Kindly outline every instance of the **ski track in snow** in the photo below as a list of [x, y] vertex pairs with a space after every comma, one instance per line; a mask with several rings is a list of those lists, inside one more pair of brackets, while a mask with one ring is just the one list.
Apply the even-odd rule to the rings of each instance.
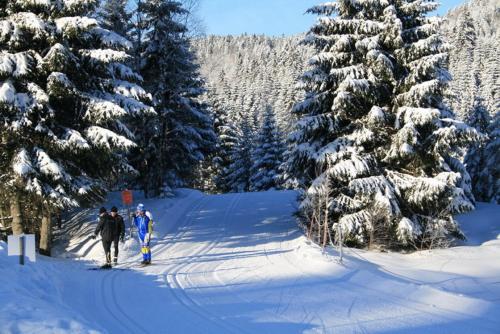
[[[142, 257], [136, 240], [129, 240], [121, 246], [119, 270], [87, 271], [89, 265], [103, 258], [101, 243], [88, 238], [94, 227], [90, 210], [75, 213], [60, 236], [59, 253], [72, 258], [51, 260], [61, 267], [68, 286], [58, 290], [58, 301], [80, 315], [86, 326], [98, 332], [113, 333], [430, 333], [497, 333], [500, 326], [500, 264], [493, 260], [500, 250], [500, 240], [487, 239], [481, 244], [474, 239], [479, 246], [463, 247], [410, 254], [383, 253], [346, 249], [343, 263], [338, 262], [335, 250], [325, 251], [306, 240], [293, 218], [296, 192], [246, 193], [208, 196], [195, 191], [181, 190], [177, 199], [143, 200], [154, 215], [157, 229], [152, 242], [153, 264], [145, 267], [137, 266]], [[111, 198], [108, 205], [117, 204], [117, 198]], [[73, 333], [71, 329], [61, 328], [62, 333]], [[83, 329], [77, 333], [92, 333]]]

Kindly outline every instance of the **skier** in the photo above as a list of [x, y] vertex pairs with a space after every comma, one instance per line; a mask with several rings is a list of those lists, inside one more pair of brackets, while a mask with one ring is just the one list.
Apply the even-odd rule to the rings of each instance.
[[151, 254], [150, 245], [151, 237], [153, 230], [153, 219], [151, 213], [146, 211], [143, 204], [139, 204], [137, 207], [137, 212], [134, 218], [134, 223], [138, 230], [138, 234], [141, 242], [141, 252], [143, 256], [143, 260], [140, 264], [146, 265], [151, 263]]
[[119, 248], [119, 241], [124, 242], [125, 232], [125, 226], [124, 221], [122, 216], [118, 214], [118, 209], [114, 205], [111, 209], [111, 216], [110, 218], [114, 220], [116, 226], [116, 230], [113, 242], [114, 250], [114, 257], [113, 262], [116, 264], [118, 260]]
[[111, 268], [111, 245], [115, 237], [116, 231], [116, 225], [115, 221], [109, 216], [106, 209], [103, 206], [99, 211], [98, 225], [95, 230], [94, 234], [91, 238], [96, 239], [100, 232], [102, 240], [102, 244], [105, 252], [106, 258], [106, 263], [102, 268]]

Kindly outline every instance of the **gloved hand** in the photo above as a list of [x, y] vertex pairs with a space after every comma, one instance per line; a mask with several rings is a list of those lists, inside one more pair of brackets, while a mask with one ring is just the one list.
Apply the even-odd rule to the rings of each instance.
[[94, 240], [97, 238], [97, 234], [96, 236], [95, 234], [90, 237]]
[[123, 243], [125, 242], [124, 237], [125, 236], [121, 236], [120, 238], [120, 242]]

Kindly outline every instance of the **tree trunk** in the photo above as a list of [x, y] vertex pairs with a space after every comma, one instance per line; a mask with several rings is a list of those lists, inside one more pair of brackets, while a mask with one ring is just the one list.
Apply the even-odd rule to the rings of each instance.
[[17, 194], [10, 196], [10, 208], [12, 219], [12, 230], [14, 235], [19, 235], [24, 233], [24, 228], [22, 219], [20, 203], [18, 194]]
[[329, 212], [328, 203], [329, 201], [328, 197], [327, 197], [325, 205], [325, 211], [324, 216], [325, 214], [324, 221], [324, 225], [323, 244], [323, 250], [325, 250], [328, 238], [329, 228], [328, 220]]
[[43, 255], [50, 256], [51, 254], [52, 225], [52, 222], [50, 210], [48, 208], [44, 208], [42, 216], [42, 222], [40, 232], [40, 241], [39, 252]]

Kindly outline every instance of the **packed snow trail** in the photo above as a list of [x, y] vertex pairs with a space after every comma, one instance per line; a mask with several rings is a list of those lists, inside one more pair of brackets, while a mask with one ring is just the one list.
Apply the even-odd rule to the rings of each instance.
[[[107, 333], [408, 333], [497, 333], [500, 326], [500, 239], [500, 226], [486, 222], [499, 212], [498, 206], [486, 206], [471, 216], [479, 223], [479, 233], [474, 234], [473, 224], [464, 226], [472, 236], [474, 247], [465, 246], [430, 252], [419, 252], [409, 255], [348, 250], [343, 264], [339, 264], [333, 251], [323, 254], [320, 248], [307, 242], [294, 220], [296, 192], [271, 192], [218, 195], [205, 195], [194, 191], [182, 190], [177, 198], [145, 201], [147, 209], [153, 212], [156, 222], [156, 235], [153, 241], [153, 265], [142, 268], [138, 266], [141, 258], [137, 242], [129, 239], [121, 250], [119, 268], [124, 270], [87, 271], [92, 261], [104, 259], [101, 243], [89, 238], [96, 224], [87, 222], [95, 220], [95, 212], [87, 211], [77, 213], [59, 234], [58, 252], [75, 261], [59, 259], [43, 260], [36, 266], [50, 265], [50, 275], [55, 276], [57, 295], [50, 297], [51, 305], [60, 304], [74, 322], [64, 319], [46, 325], [47, 333], [54, 328], [67, 333], [89, 333], [93, 331]], [[14, 326], [11, 319], [10, 325], [0, 326], [0, 333], [30, 332]], [[118, 198], [111, 198], [107, 206], [118, 204]]]

